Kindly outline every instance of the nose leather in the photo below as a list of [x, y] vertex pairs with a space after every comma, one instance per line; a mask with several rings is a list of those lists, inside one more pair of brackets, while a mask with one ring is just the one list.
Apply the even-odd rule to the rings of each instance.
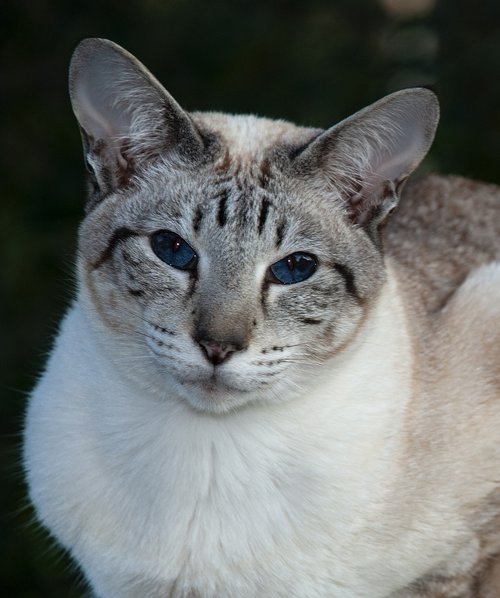
[[243, 347], [234, 343], [222, 341], [218, 341], [211, 339], [200, 339], [198, 342], [208, 360], [215, 365], [218, 365], [225, 361], [229, 356], [236, 352], [243, 350]]

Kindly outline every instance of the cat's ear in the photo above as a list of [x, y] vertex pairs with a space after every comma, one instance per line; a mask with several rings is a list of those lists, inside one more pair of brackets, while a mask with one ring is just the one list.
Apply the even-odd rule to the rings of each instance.
[[141, 170], [147, 162], [160, 155], [170, 155], [174, 158], [192, 161], [199, 158], [203, 150], [203, 141], [188, 115], [139, 61], [119, 46], [108, 40], [90, 38], [82, 41], [76, 49], [71, 60], [69, 81], [72, 106], [81, 128], [86, 163], [92, 185], [90, 202], [95, 203], [112, 191], [128, 183], [132, 175]]
[[415, 88], [394, 93], [358, 112], [315, 138], [293, 161], [298, 172], [314, 177], [319, 184], [340, 194], [352, 221], [367, 228], [369, 232], [375, 232], [380, 224], [396, 205], [403, 183], [425, 156], [433, 140], [439, 117], [439, 103], [434, 93], [424, 88]]

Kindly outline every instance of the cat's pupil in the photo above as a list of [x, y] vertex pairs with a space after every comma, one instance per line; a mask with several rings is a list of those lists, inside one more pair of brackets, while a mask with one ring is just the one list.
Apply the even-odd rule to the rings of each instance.
[[302, 272], [307, 270], [310, 266], [310, 260], [306, 259], [302, 256], [301, 256], [297, 258], [296, 257], [294, 265], [298, 270], [302, 271]]

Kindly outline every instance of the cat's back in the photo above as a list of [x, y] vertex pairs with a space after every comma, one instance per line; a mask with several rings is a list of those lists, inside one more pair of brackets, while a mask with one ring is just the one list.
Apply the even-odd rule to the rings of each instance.
[[[500, 447], [498, 432], [500, 422], [500, 187], [457, 177], [444, 177], [432, 175], [408, 185], [397, 210], [385, 229], [385, 247], [396, 268], [407, 312], [414, 351], [414, 380], [416, 391], [407, 408], [405, 462], [418, 464], [434, 509], [453, 504], [460, 497], [451, 527], [467, 529], [469, 556], [457, 567], [463, 574], [455, 578], [443, 569], [442, 585], [433, 586], [432, 577], [423, 579], [444, 596], [457, 595], [458, 583], [463, 593], [481, 575], [483, 585], [479, 591], [481, 596], [497, 596], [487, 589], [496, 587], [497, 563], [492, 557], [500, 551], [499, 519], [500, 489], [498, 484]], [[416, 479], [414, 470], [409, 469], [407, 484], [410, 488]]]
[[395, 215], [390, 220], [384, 234], [384, 242], [387, 252], [396, 262], [411, 298], [424, 306], [427, 313], [438, 312], [446, 304], [471, 271], [483, 265], [500, 260], [500, 187], [454, 176], [440, 176], [432, 175], [408, 184]]

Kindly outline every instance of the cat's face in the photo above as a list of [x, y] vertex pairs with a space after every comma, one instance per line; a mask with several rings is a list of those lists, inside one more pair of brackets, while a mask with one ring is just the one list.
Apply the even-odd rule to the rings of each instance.
[[[375, 180], [372, 163], [369, 176], [363, 181], [365, 143], [353, 134], [351, 164], [346, 164], [346, 150], [342, 147], [333, 165], [324, 161], [339, 133], [333, 135], [280, 122], [215, 114], [186, 114], [161, 90], [160, 107], [154, 105], [157, 81], [145, 80], [141, 69], [132, 95], [128, 93], [128, 108], [102, 94], [102, 81], [80, 83], [89, 74], [82, 68], [109, 76], [110, 67], [118, 78], [117, 65], [124, 69], [123, 81], [131, 85], [131, 74], [142, 68], [115, 46], [100, 42], [77, 51], [73, 69], [73, 100], [82, 128], [92, 190], [89, 212], [80, 230], [80, 271], [91, 317], [99, 318], [121, 353], [114, 360], [125, 376], [131, 375], [160, 394], [176, 396], [198, 410], [216, 412], [230, 411], [249, 402], [289, 400], [309, 387], [321, 368], [351, 341], [383, 284], [385, 272], [375, 229], [393, 204], [398, 180], [407, 175], [408, 165], [394, 171], [394, 160], [386, 160], [392, 176]], [[95, 106], [89, 107], [92, 92], [103, 106], [104, 119], [95, 117]], [[388, 142], [381, 134], [379, 144], [385, 148]], [[109, 93], [119, 94], [120, 82]], [[140, 95], [136, 87], [149, 85]], [[362, 126], [372, 135], [367, 123]]]
[[[310, 384], [311, 371], [333, 356], [354, 333], [371, 298], [376, 294], [384, 275], [380, 253], [362, 229], [353, 227], [339, 205], [286, 172], [278, 145], [251, 155], [234, 154], [223, 136], [224, 130], [251, 130], [268, 136], [262, 140], [248, 139], [246, 145], [264, 147], [275, 134], [272, 123], [249, 118], [222, 117], [223, 131], [211, 130], [216, 140], [213, 159], [197, 169], [162, 163], [145, 172], [136, 187], [109, 198], [91, 212], [81, 229], [81, 254], [92, 299], [113, 334], [126, 338], [122, 345], [134, 345], [153, 363], [166, 389], [173, 388], [196, 408], [219, 411], [234, 408], [251, 400], [287, 400]], [[314, 136], [315, 132], [289, 126], [291, 138]], [[210, 341], [230, 345], [217, 355], [203, 344]]]

